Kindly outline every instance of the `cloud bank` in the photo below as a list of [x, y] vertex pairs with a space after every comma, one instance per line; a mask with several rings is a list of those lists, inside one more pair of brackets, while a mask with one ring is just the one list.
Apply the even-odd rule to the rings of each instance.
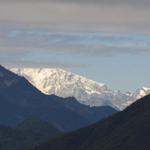
[[0, 0], [0, 58], [1, 62], [7, 62], [8, 60], [16, 64], [20, 62], [27, 64], [32, 64], [34, 59], [31, 55], [36, 53], [48, 55], [52, 60], [51, 55], [60, 62], [49, 61], [48, 57], [44, 63], [45, 56], [38, 57], [41, 63], [48, 64], [55, 64], [59, 66], [72, 66], [85, 66], [87, 62], [85, 63], [81, 61], [78, 64], [74, 62], [66, 62], [64, 58], [66, 55], [69, 57], [73, 56], [77, 59], [81, 56], [87, 59], [91, 56], [95, 57], [120, 55], [125, 54], [145, 54], [149, 55], [150, 43], [150, 32], [149, 28], [150, 24], [150, 1], [146, 0], [80, 0]]
[[62, 66], [67, 67], [83, 67], [91, 65], [89, 62], [87, 65], [87, 60], [91, 57], [110, 57], [118, 55], [150, 55], [150, 35], [138, 34], [117, 33], [99, 32], [52, 32], [40, 30], [16, 29], [7, 29], [5, 30], [0, 30], [0, 58], [1, 62], [8, 62], [16, 64], [19, 63], [27, 65], [31, 64], [35, 64], [39, 65], [40, 63], [44, 66], [50, 64], [53, 66], [58, 66], [62, 68]]
[[79, 0], [36, 0], [30, 0], [32, 1], [26, 0], [0, 0], [0, 24], [3, 24], [5, 26], [22, 26], [32, 28], [38, 28], [47, 29], [51, 31], [65, 31], [69, 32], [78, 31], [95, 31], [116, 32], [120, 32], [149, 33], [150, 19], [150, 8], [149, 10], [150, 2], [147, 0], [125, 0], [127, 1], [121, 0]]

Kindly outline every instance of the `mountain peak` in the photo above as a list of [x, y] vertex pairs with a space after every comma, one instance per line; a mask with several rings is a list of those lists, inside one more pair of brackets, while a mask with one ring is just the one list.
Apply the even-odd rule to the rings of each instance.
[[[78, 93], [79, 91], [78, 87], [80, 87], [80, 89], [86, 89], [82, 91], [84, 92], [86, 90], [89, 94], [96, 93], [100, 93], [102, 89], [103, 90], [107, 89], [106, 85], [102, 83], [98, 83], [92, 80], [86, 78], [82, 76], [69, 72], [59, 68], [12, 68], [11, 70], [16, 73], [22, 76], [24, 76], [34, 85], [44, 93], [47, 94], [55, 94], [59, 96], [66, 97], [74, 96], [73, 92], [74, 92]], [[71, 92], [65, 93], [61, 93], [60, 90], [64, 89], [69, 91], [72, 90], [74, 90], [70, 93]]]
[[[95, 113], [95, 109], [89, 107], [81, 104], [76, 101], [72, 98], [64, 98], [53, 95], [48, 95], [48, 96], [42, 93], [38, 90], [32, 85], [23, 77], [21, 77], [4, 68], [5, 69], [4, 70], [0, 72], [4, 73], [4, 77], [0, 77], [0, 123], [4, 125], [16, 125], [16, 123], [20, 122], [30, 117], [39, 118], [45, 121], [51, 122], [56, 128], [61, 130], [62, 131], [68, 131], [83, 127], [107, 116], [101, 113], [100, 114], [100, 110], [106, 114], [109, 115], [117, 111], [112, 108], [103, 108], [99, 107], [98, 109]], [[47, 78], [42, 74], [37, 73], [39, 75], [33, 74], [33, 80], [37, 77], [40, 84], [44, 82], [45, 83], [47, 83], [43, 79]], [[95, 118], [91, 117], [92, 114]], [[40, 78], [43, 80], [39, 80]], [[53, 84], [55, 85], [55, 81]], [[49, 82], [48, 79], [47, 82]]]
[[3, 89], [7, 87], [9, 87], [16, 83], [17, 83], [20, 78], [20, 77], [8, 70], [1, 65], [0, 66], [0, 88]]
[[144, 89], [142, 90], [146, 91], [150, 90], [150, 88], [144, 86], [140, 89]]
[[49, 95], [53, 94], [62, 97], [75, 97], [80, 103], [91, 106], [101, 106], [108, 105], [115, 108], [122, 110], [135, 101], [139, 98], [140, 98], [150, 93], [150, 89], [145, 87], [143, 87], [135, 92], [121, 92], [120, 90], [116, 91], [109, 89], [107, 85], [103, 83], [99, 83], [97, 82], [84, 77], [64, 70], [59, 68], [13, 68], [10, 70], [20, 75], [25, 77], [28, 81], [41, 91], [46, 94]]

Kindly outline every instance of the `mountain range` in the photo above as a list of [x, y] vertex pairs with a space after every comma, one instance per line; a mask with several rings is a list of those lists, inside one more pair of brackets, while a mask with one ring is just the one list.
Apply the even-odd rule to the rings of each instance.
[[57, 68], [10, 68], [10, 70], [18, 74], [19, 75], [23, 76], [33, 85], [38, 89], [45, 94], [49, 95], [54, 94], [61, 97], [74, 97], [81, 103], [92, 107], [93, 106], [110, 106], [116, 109], [121, 110], [122, 110], [134, 102], [138, 99], [143, 97], [146, 95], [150, 94], [150, 88], [143, 87], [138, 89], [133, 92], [127, 91], [129, 92], [121, 92], [120, 90], [116, 91], [111, 90], [106, 84], [96, 82], [96, 81], [91, 80], [79, 75], [66, 71], [62, 69]]
[[23, 77], [17, 75], [12, 72], [1, 66], [0, 67], [0, 125], [14, 126], [20, 122], [21, 122], [26, 119], [33, 117], [35, 118], [39, 118], [50, 123], [56, 128], [61, 131], [65, 132], [77, 129], [86, 126], [111, 115], [116, 112], [116, 110], [108, 106], [100, 107], [91, 107], [81, 104], [74, 98], [73, 97], [63, 98], [53, 95], [46, 95], [41, 92], [37, 89], [31, 84]]
[[[75, 97], [59, 97], [55, 95], [45, 94], [39, 90], [22, 75], [20, 76], [8, 70], [2, 66], [0, 66], [0, 149], [3, 150], [68, 150], [119, 150], [141, 150], [150, 149], [150, 145], [149, 141], [150, 137], [150, 95], [148, 95], [149, 88], [144, 88], [134, 93], [128, 93], [128, 95], [132, 95], [132, 97], [143, 97], [138, 100], [137, 99], [129, 106], [122, 111], [118, 112], [113, 108], [112, 109], [113, 104], [108, 102], [100, 106], [91, 105], [93, 107], [78, 102]], [[91, 86], [90, 81], [94, 85], [95, 81], [89, 80], [88, 81], [79, 78], [76, 83], [78, 88], [82, 84], [77, 84], [84, 81], [84, 87], [89, 90], [88, 86]], [[106, 90], [111, 91], [103, 84], [98, 84]], [[56, 84], [61, 86], [61, 80], [60, 83], [51, 83], [52, 86]], [[34, 76], [38, 79], [38, 74]], [[49, 82], [49, 77], [45, 79]], [[45, 77], [44, 73], [41, 77]], [[43, 87], [46, 87], [46, 83]]]
[[123, 111], [117, 113], [110, 117], [90, 126], [73, 132], [56, 138], [37, 147], [33, 149], [36, 150], [149, 150], [150, 148], [150, 108], [150, 95], [148, 95], [132, 104], [132, 105], [128, 107]]

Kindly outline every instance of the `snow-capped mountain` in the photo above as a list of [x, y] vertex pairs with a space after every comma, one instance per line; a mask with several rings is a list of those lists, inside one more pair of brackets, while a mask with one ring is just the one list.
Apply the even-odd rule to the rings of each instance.
[[134, 92], [133, 95], [134, 99], [139, 99], [145, 96], [146, 95], [150, 94], [150, 88], [144, 87], [143, 87], [139, 89]]
[[114, 91], [110, 90], [105, 84], [96, 82], [92, 80], [86, 78], [61, 69], [45, 68], [40, 69], [36, 68], [11, 68], [10, 70], [18, 74], [19, 75], [23, 76], [31, 83], [37, 88], [44, 93], [50, 95], [50, 94], [54, 94], [61, 97], [69, 97], [73, 96], [74, 97], [81, 103], [86, 105], [95, 106], [101, 106], [108, 105], [121, 110], [123, 109], [138, 99], [150, 93], [150, 88], [148, 88], [144, 87], [132, 93], [133, 92], [128, 92]]

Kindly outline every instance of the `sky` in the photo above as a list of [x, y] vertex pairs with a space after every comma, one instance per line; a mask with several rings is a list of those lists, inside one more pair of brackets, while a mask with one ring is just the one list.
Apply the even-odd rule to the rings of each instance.
[[135, 90], [143, 86], [150, 87], [150, 68], [149, 70], [150, 62], [150, 1], [148, 0], [0, 0], [0, 64], [9, 67], [39, 67], [62, 68], [77, 74], [79, 74], [99, 82], [107, 84], [111, 89], [127, 91], [128, 90]]

